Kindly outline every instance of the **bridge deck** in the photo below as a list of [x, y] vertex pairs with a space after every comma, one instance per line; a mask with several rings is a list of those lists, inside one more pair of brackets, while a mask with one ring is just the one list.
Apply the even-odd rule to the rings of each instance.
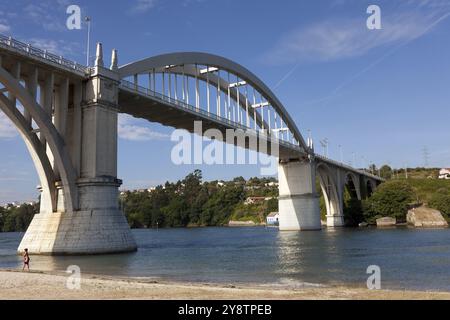
[[[262, 136], [257, 132], [240, 124], [201, 109], [198, 109], [179, 100], [172, 99], [159, 93], [152, 92], [145, 88], [136, 87], [133, 83], [123, 80], [120, 85], [119, 96], [120, 112], [126, 113], [138, 118], [141, 118], [168, 126], [185, 129], [190, 132], [194, 131], [194, 121], [202, 120], [202, 131], [210, 129], [218, 129], [225, 138], [226, 129], [242, 129], [249, 135], [253, 134], [258, 136]], [[88, 78], [91, 72], [91, 68], [82, 65], [46, 51], [34, 47], [28, 44], [0, 34], [0, 51], [2, 55], [2, 67], [8, 70], [12, 69], [16, 60], [28, 62], [22, 66], [22, 73], [27, 74], [31, 65], [38, 65], [43, 69], [52, 72], [56, 71], [65, 76], [73, 79]], [[299, 158], [307, 155], [306, 151], [298, 145], [270, 137], [270, 142], [279, 144], [279, 159]], [[353, 168], [347, 165], [316, 154], [315, 158], [319, 161], [357, 173], [379, 181], [384, 181], [379, 177], [363, 170]], [[270, 144], [268, 150], [253, 149], [246, 138], [246, 148], [252, 149], [258, 152], [271, 153]], [[46, 74], [40, 74], [38, 78], [44, 78]]]
[[10, 61], [16, 62], [17, 60], [30, 61], [50, 71], [55, 71], [55, 69], [70, 76], [70, 77], [87, 78], [90, 72], [90, 68], [66, 59], [61, 56], [56, 55], [30, 45], [0, 34], [0, 50], [3, 54], [2, 55], [3, 59], [2, 63], [3, 67], [9, 67]]
[[[122, 80], [119, 92], [119, 100], [120, 112], [132, 115], [132, 116], [179, 129], [184, 129], [192, 133], [194, 132], [194, 121], [202, 121], [202, 128], [203, 132], [209, 129], [215, 129], [219, 130], [225, 139], [227, 129], [241, 129], [245, 131], [248, 136], [255, 135], [264, 139], [259, 133], [242, 125], [201, 109], [198, 109], [181, 101], [144, 89], [146, 92], [136, 90], [133, 84]], [[299, 146], [283, 141], [269, 138], [268, 140], [279, 145], [279, 154], [280, 158], [292, 158], [307, 154]], [[249, 139], [246, 139], [246, 148], [265, 153], [271, 153], [270, 143], [267, 151], [259, 148], [255, 149], [249, 145]]]

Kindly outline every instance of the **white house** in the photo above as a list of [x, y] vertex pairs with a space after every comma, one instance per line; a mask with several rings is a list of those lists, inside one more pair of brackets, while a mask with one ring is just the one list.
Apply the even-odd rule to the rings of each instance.
[[279, 221], [279, 213], [277, 212], [272, 212], [271, 214], [270, 212], [266, 219], [267, 226], [268, 225], [278, 225]]
[[445, 179], [450, 180], [450, 168], [444, 168], [439, 171], [439, 179]]

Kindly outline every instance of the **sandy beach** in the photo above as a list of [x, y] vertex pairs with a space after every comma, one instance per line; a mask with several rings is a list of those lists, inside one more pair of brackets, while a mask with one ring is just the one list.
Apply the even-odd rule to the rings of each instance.
[[230, 299], [234, 300], [257, 299], [267, 299], [271, 300], [280, 299], [298, 300], [303, 299], [446, 299], [450, 299], [450, 292], [393, 291], [389, 290], [370, 290], [363, 288], [357, 288], [337, 286], [305, 287], [292, 289], [259, 285], [255, 286], [206, 284], [170, 282], [143, 278], [124, 278], [103, 276], [83, 275], [80, 289], [71, 290], [66, 287], [68, 275], [63, 273], [34, 271], [28, 272], [23, 272], [16, 270], [2, 270], [0, 274], [0, 299], [73, 299], [77, 300], [84, 299]]

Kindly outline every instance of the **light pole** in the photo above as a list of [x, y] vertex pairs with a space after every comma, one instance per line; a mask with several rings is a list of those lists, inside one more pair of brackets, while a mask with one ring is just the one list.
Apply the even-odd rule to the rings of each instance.
[[364, 156], [361, 156], [362, 161], [364, 169], [364, 171], [367, 171], [367, 167], [366, 169], [367, 165], [366, 160]]
[[88, 16], [85, 17], [85, 21], [87, 24], [87, 44], [86, 61], [86, 66], [89, 67], [89, 63], [90, 47], [90, 26], [91, 18]]
[[326, 138], [322, 140], [321, 139], [320, 143], [323, 148], [324, 155], [327, 159], [328, 157], [328, 145], [329, 143], [328, 138]]

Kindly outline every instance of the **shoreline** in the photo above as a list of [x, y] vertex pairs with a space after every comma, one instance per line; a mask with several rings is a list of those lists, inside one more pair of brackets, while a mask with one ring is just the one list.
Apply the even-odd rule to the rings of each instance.
[[0, 270], [0, 299], [37, 299], [52, 300], [56, 299], [69, 300], [82, 300], [101, 299], [114, 300], [119, 299], [160, 300], [189, 300], [193, 299], [206, 300], [214, 299], [245, 300], [251, 299], [270, 300], [309, 300], [313, 299], [336, 300], [366, 300], [429, 299], [450, 300], [450, 292], [399, 290], [371, 290], [361, 287], [342, 285], [309, 285], [293, 288], [289, 288], [283, 285], [263, 284], [253, 284], [249, 285], [238, 283], [223, 284], [213, 283], [199, 283], [162, 280], [158, 278], [131, 277], [85, 274], [82, 275], [80, 290], [69, 290], [66, 285], [70, 275], [64, 272], [56, 271], [23, 271], [15, 269]]

